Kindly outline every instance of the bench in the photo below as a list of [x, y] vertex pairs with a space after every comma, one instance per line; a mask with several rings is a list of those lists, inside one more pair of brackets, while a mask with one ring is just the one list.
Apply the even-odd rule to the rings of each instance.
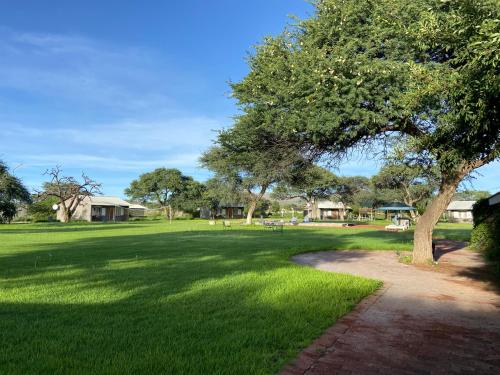
[[269, 229], [273, 231], [278, 231], [283, 232], [283, 229], [284, 223], [280, 222], [268, 222], [264, 221], [263, 223], [263, 227], [266, 229]]
[[231, 228], [231, 222], [226, 220], [223, 220], [222, 224], [224, 229], [229, 228]]

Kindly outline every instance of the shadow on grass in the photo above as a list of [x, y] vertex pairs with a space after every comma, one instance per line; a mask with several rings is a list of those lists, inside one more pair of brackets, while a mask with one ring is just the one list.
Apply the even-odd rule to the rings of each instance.
[[0, 373], [50, 373], [68, 371], [74, 373], [274, 373], [335, 320], [349, 310], [362, 298], [374, 290], [376, 283], [348, 276], [326, 274], [292, 264], [288, 259], [291, 254], [303, 249], [331, 248], [347, 240], [343, 237], [317, 233], [321, 244], [310, 244], [312, 238], [297, 230], [286, 231], [284, 235], [256, 230], [231, 230], [233, 231], [202, 230], [136, 235], [118, 235], [108, 237], [82, 238], [60, 243], [38, 244], [36, 249], [3, 256], [0, 260], [2, 283], [0, 310]]

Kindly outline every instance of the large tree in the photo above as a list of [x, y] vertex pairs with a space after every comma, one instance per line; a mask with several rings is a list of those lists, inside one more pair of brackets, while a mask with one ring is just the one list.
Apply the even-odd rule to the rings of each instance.
[[433, 157], [441, 174], [438, 191], [417, 223], [414, 233], [413, 261], [421, 264], [432, 259], [432, 232], [439, 218], [453, 196], [459, 183], [474, 170], [498, 158], [500, 154], [500, 126], [498, 110], [500, 79], [498, 74], [500, 37], [499, 5], [497, 0], [416, 0], [409, 2], [394, 0], [317, 0], [315, 15], [289, 28], [281, 36], [265, 39], [250, 59], [250, 72], [242, 81], [232, 85], [233, 95], [238, 101], [246, 124], [278, 134], [314, 158], [318, 154], [339, 158], [356, 148], [370, 151], [369, 146], [379, 143], [389, 147], [395, 142], [406, 145], [423, 160]]
[[22, 203], [31, 203], [31, 196], [28, 190], [19, 179], [10, 173], [8, 167], [0, 160], [0, 223], [9, 222], [13, 219], [16, 214], [18, 205]]
[[75, 177], [69, 176], [63, 176], [61, 167], [57, 166], [47, 171], [44, 174], [50, 177], [50, 181], [43, 183], [43, 190], [38, 192], [37, 197], [40, 201], [49, 197], [53, 197], [57, 199], [60, 211], [62, 209], [62, 221], [66, 223], [70, 221], [79, 204], [87, 197], [102, 193], [101, 192], [101, 184], [90, 178], [84, 173], [82, 173], [82, 178], [79, 182]]

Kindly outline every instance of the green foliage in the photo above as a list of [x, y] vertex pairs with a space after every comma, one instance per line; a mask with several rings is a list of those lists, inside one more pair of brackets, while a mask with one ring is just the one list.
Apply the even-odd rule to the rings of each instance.
[[58, 204], [59, 202], [58, 198], [54, 197], [47, 197], [43, 199], [36, 199], [32, 204], [28, 206], [28, 214], [31, 220], [35, 222], [48, 221], [49, 217], [55, 216], [55, 212], [52, 207], [54, 204]]
[[273, 214], [276, 215], [280, 213], [281, 209], [280, 203], [277, 201], [273, 201], [271, 202], [271, 206], [270, 208]]
[[312, 164], [310, 165], [304, 165], [304, 167], [285, 181], [281, 181], [273, 190], [272, 196], [277, 199], [284, 200], [294, 198], [302, 198], [305, 202], [310, 202], [315, 199], [329, 198], [335, 194], [337, 190], [340, 179], [328, 170], [316, 165]]
[[473, 207], [474, 227], [471, 236], [471, 246], [477, 250], [483, 252], [487, 258], [498, 263], [500, 268], [500, 211], [498, 206], [489, 206], [488, 199], [480, 199]]
[[28, 190], [17, 177], [13, 176], [9, 171], [7, 166], [0, 160], [0, 223], [10, 222], [16, 214], [18, 205], [21, 203], [30, 203], [32, 199]]
[[445, 184], [454, 184], [477, 167], [498, 158], [500, 150], [500, 123], [498, 113], [500, 79], [498, 69], [500, 38], [499, 6], [497, 0], [457, 0], [453, 1], [427, 0], [404, 2], [397, 0], [323, 0], [315, 2], [315, 15], [290, 27], [277, 37], [266, 38], [249, 60], [250, 72], [244, 79], [232, 85], [233, 93], [243, 112], [236, 125], [255, 127], [267, 133], [278, 134], [291, 145], [313, 157], [319, 155], [344, 156], [353, 148], [373, 145], [383, 137], [385, 146], [404, 145], [420, 158], [432, 157], [436, 162]]
[[491, 193], [487, 191], [473, 190], [465, 190], [458, 192], [454, 195], [453, 199], [455, 200], [472, 201], [477, 201], [488, 197], [491, 196]]
[[375, 187], [377, 196], [390, 196], [392, 199], [384, 199], [386, 203], [393, 201], [399, 201], [411, 206], [423, 209], [428, 201], [438, 189], [441, 177], [438, 169], [432, 162], [428, 163], [422, 163], [420, 159], [417, 162], [406, 153], [404, 153], [400, 149], [387, 158], [385, 163], [377, 174], [371, 179]]
[[173, 200], [177, 198], [182, 201], [181, 195], [188, 190], [192, 192], [198, 188], [194, 183], [192, 178], [187, 176], [182, 175], [180, 171], [176, 169], [157, 168], [154, 171], [142, 174], [138, 179], [131, 182], [130, 187], [125, 190], [125, 194], [129, 197], [144, 203], [153, 202], [158, 203], [162, 208], [172, 204]]

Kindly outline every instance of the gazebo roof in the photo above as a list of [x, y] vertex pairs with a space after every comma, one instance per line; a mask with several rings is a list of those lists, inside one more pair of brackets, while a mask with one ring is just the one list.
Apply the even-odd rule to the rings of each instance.
[[377, 210], [382, 211], [413, 211], [417, 209], [400, 202], [393, 202], [385, 206], [377, 208]]

